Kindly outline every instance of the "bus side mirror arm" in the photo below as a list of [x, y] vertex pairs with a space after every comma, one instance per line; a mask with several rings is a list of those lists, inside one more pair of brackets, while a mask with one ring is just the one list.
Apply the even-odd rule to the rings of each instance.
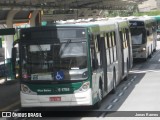
[[17, 49], [13, 47], [12, 50], [12, 60], [11, 58], [12, 68], [13, 73], [15, 76], [14, 77], [16, 78], [16, 67], [15, 69], [16, 65], [16, 57]]

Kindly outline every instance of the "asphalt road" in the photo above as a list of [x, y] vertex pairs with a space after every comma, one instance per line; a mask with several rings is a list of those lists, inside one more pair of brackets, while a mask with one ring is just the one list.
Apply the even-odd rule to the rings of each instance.
[[13, 81], [15, 82], [9, 82], [5, 84], [1, 84], [0, 87], [0, 111], [8, 111], [13, 110], [19, 106], [20, 106], [20, 101], [19, 92], [20, 86], [18, 81]]

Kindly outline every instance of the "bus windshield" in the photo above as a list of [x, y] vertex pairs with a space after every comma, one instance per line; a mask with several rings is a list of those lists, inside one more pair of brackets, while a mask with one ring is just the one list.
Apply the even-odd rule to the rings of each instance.
[[67, 40], [69, 41], [59, 43], [34, 45], [23, 45], [22, 50], [22, 79], [25, 80], [63, 80], [83, 80], [87, 78], [88, 77], [87, 60], [87, 47], [86, 42], [78, 41], [80, 42], [72, 42], [71, 40]]
[[146, 33], [144, 28], [131, 28], [131, 34], [132, 44], [138, 45], [143, 44], [144, 44], [146, 40], [145, 41], [146, 35]]

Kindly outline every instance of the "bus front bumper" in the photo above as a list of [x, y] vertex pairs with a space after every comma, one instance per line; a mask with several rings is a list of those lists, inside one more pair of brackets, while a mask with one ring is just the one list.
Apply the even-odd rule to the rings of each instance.
[[133, 52], [133, 58], [136, 59], [147, 58], [146, 52]]
[[[78, 106], [91, 106], [92, 104], [92, 94], [91, 89], [89, 89], [85, 92], [80, 92], [72, 94], [58, 95], [35, 95], [25, 94], [21, 92], [20, 94], [21, 96], [21, 107], [57, 107]], [[50, 98], [61, 98], [59, 99], [52, 99]]]

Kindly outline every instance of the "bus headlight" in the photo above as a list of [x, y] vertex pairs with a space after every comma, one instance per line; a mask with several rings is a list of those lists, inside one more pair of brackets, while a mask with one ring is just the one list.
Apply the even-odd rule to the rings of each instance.
[[27, 85], [21, 84], [21, 91], [26, 94], [38, 95], [37, 94], [37, 93], [30, 90], [28, 86]]
[[85, 83], [82, 85], [82, 90], [84, 90], [85, 91], [89, 89], [89, 82]]
[[74, 92], [83, 92], [87, 91], [90, 87], [90, 82], [84, 82], [86, 83], [82, 83], [84, 84], [77, 90]]
[[143, 51], [147, 50], [145, 49], [147, 48], [142, 48]]

